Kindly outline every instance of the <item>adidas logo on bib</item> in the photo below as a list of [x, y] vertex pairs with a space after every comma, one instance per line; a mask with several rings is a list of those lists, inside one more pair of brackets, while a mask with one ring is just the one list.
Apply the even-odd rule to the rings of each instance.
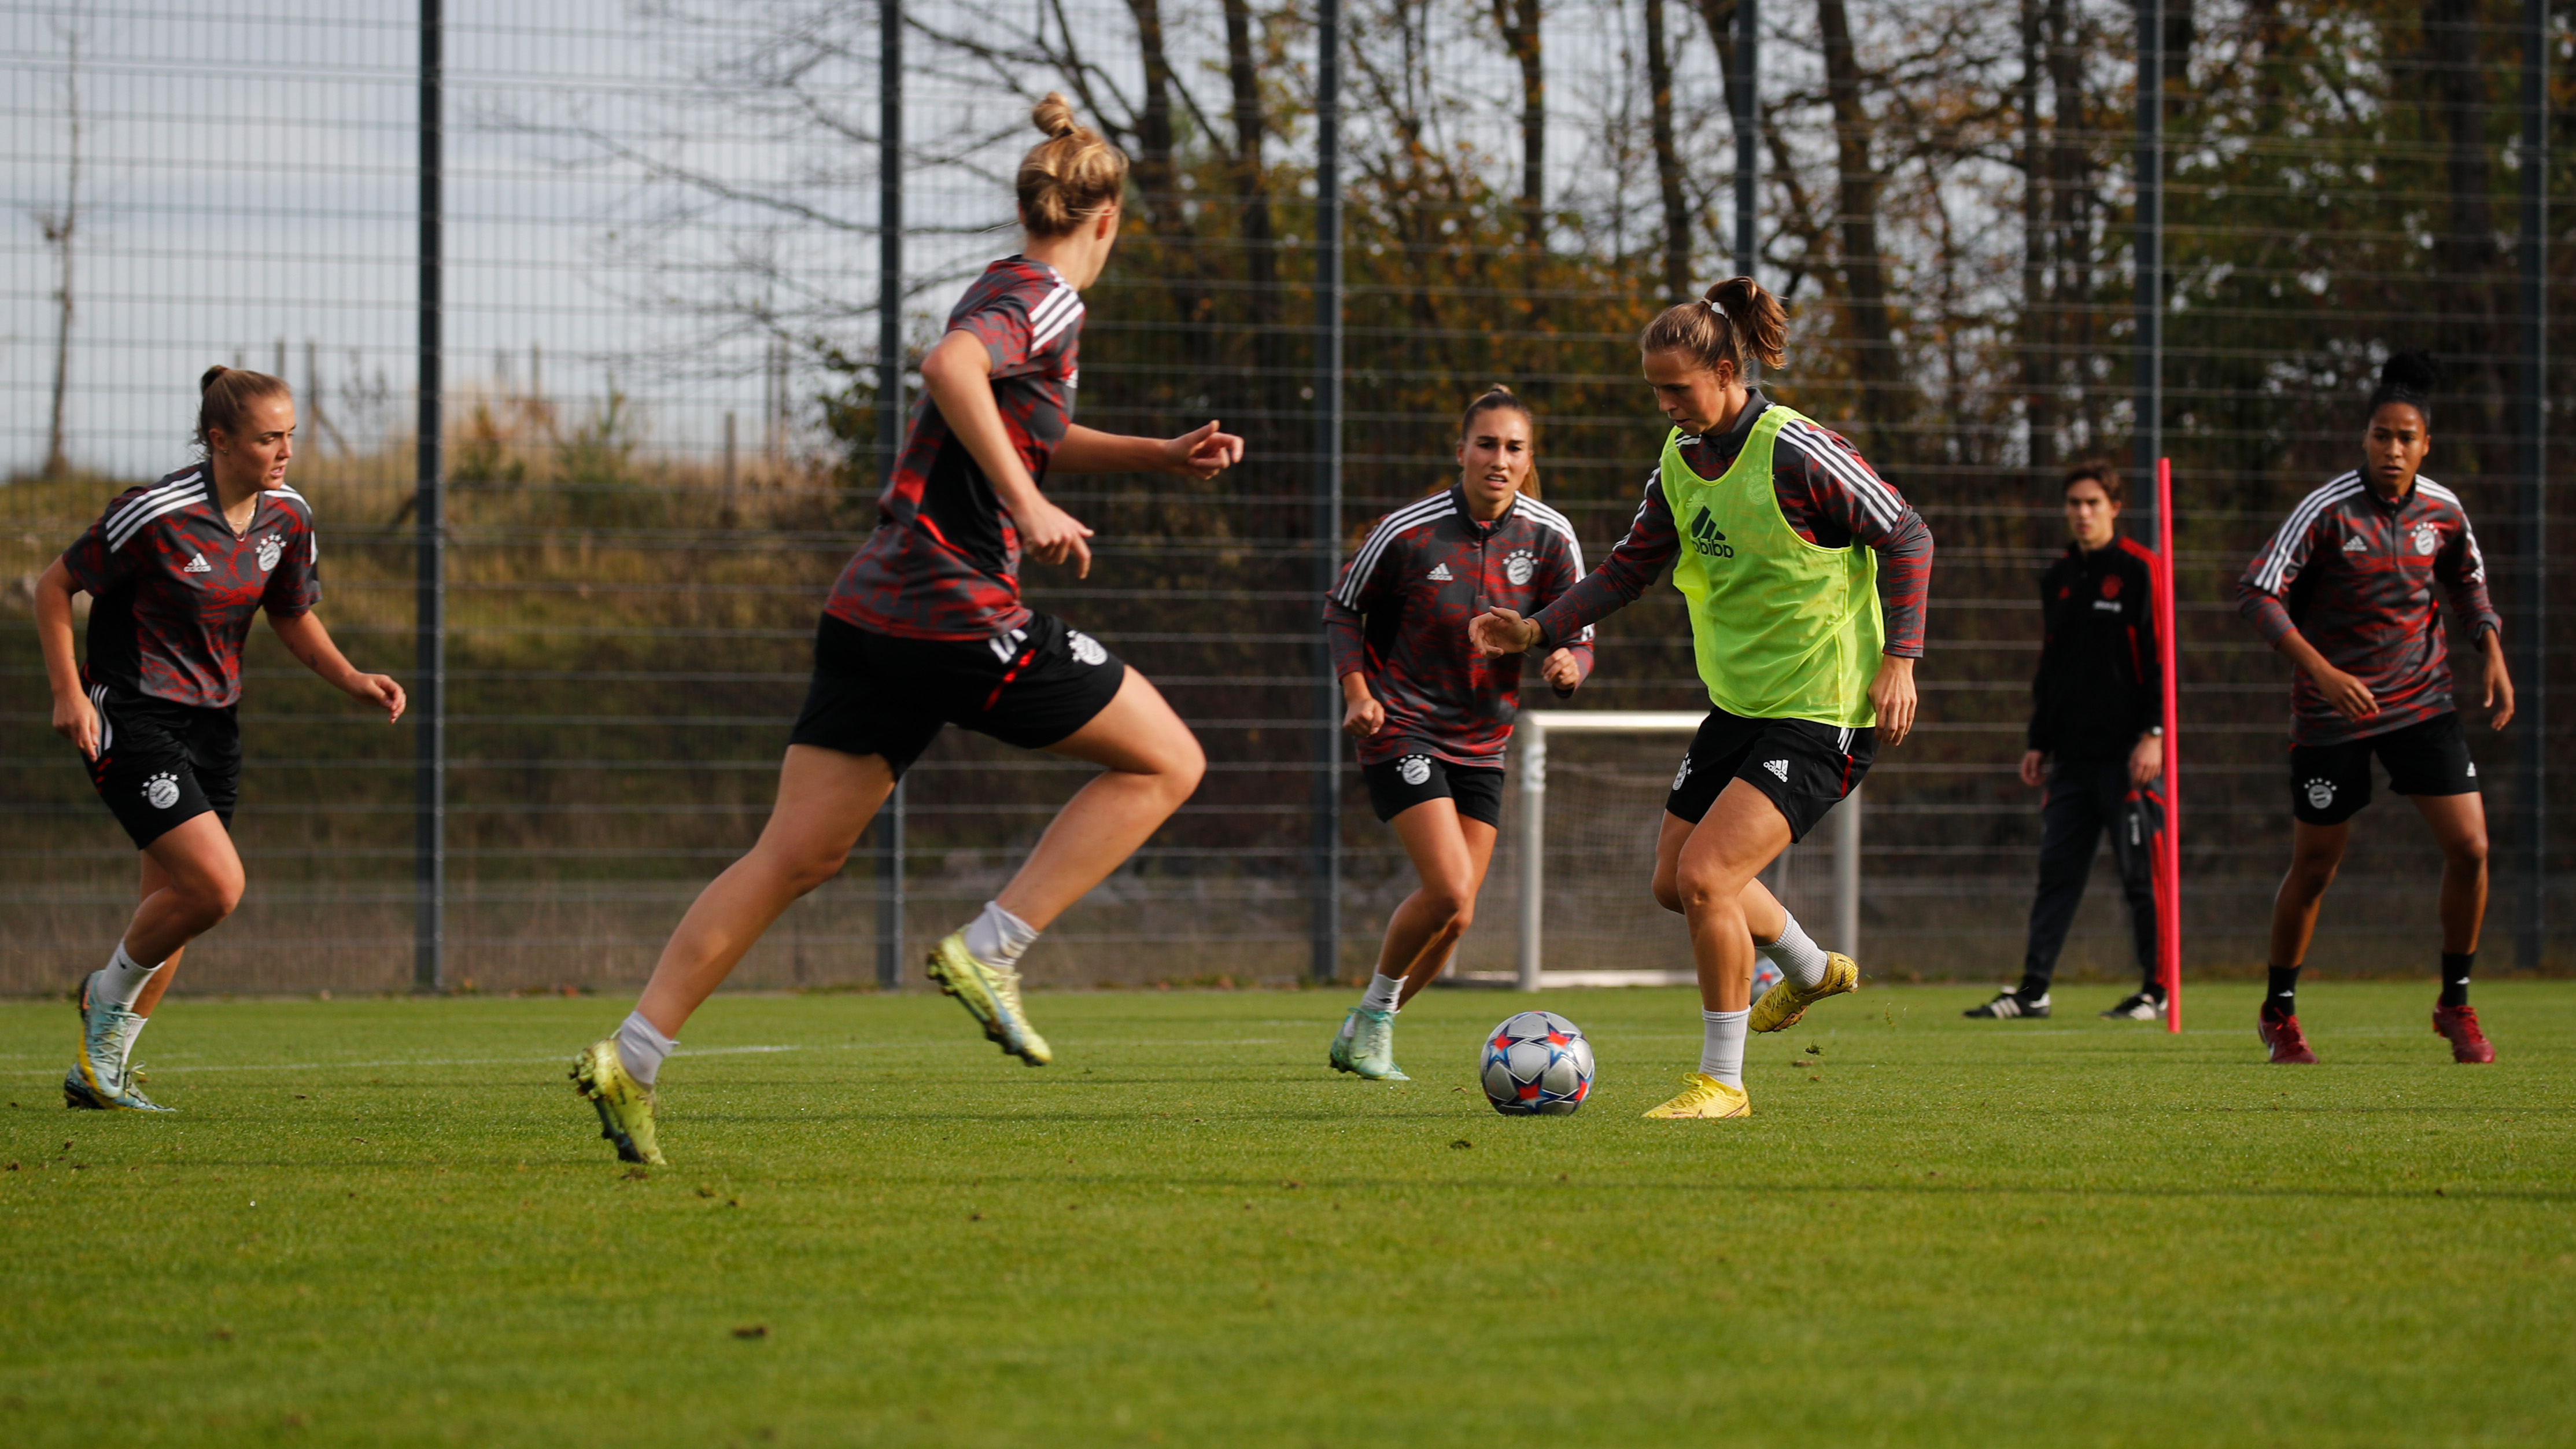
[[183, 568], [183, 572], [192, 573], [211, 573], [211, 567], [202, 552], [197, 552]]
[[1788, 762], [1784, 759], [1778, 759], [1764, 762], [1763, 767], [1783, 783], [1787, 782], [1788, 772]]

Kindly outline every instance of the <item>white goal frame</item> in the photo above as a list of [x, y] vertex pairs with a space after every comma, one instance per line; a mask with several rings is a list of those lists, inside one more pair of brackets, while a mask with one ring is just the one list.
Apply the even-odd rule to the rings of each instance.
[[[1559, 733], [1693, 734], [1707, 717], [1702, 712], [1533, 710], [1520, 713], [1513, 742], [1520, 777], [1519, 846], [1520, 898], [1516, 987], [1525, 992], [1551, 987], [1687, 984], [1694, 973], [1667, 971], [1547, 971], [1543, 966], [1545, 804], [1550, 736]], [[1859, 860], [1861, 837], [1861, 789], [1857, 787], [1832, 811], [1836, 950], [1853, 951], [1858, 939]]]

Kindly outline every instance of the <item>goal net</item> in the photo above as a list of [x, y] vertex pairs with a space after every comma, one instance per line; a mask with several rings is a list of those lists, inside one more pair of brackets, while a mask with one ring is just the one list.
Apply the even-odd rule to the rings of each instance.
[[[1520, 716], [1502, 834], [1479, 906], [1479, 926], [1449, 975], [1464, 982], [1542, 986], [1683, 984], [1696, 979], [1684, 921], [1654, 901], [1651, 879], [1666, 797], [1702, 713], [1531, 711]], [[1831, 820], [1784, 853], [1761, 877], [1775, 895], [1820, 933], [1833, 926], [1837, 913], [1835, 823]]]

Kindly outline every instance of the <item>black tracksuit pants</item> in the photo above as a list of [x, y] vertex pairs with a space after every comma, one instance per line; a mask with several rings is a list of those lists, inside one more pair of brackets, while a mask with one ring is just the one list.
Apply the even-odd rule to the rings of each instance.
[[2088, 880], [2100, 838], [2107, 829], [2130, 916], [2135, 949], [2146, 991], [2157, 988], [2157, 917], [2153, 849], [2165, 823], [2160, 783], [2141, 788], [2130, 785], [2125, 756], [2101, 761], [2053, 759], [2045, 791], [2038, 888], [2031, 914], [2022, 995], [2032, 998], [2046, 991]]

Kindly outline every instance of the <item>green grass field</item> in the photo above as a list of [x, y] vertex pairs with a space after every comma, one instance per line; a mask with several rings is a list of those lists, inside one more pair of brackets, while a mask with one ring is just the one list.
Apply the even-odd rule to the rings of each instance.
[[718, 998], [663, 1078], [667, 1170], [616, 1165], [561, 1067], [626, 1009], [618, 1000], [173, 1001], [143, 1044], [153, 1091], [181, 1116], [73, 1114], [57, 1105], [76, 1020], [62, 1003], [1, 1004], [0, 1443], [48, 1444], [1791, 1445], [2569, 1444], [2576, 1423], [2576, 983], [2499, 983], [2479, 991], [2500, 1064], [2461, 1069], [2426, 1027], [2430, 984], [2319, 984], [2302, 998], [2323, 1067], [2268, 1069], [2252, 1042], [2253, 987], [2195, 988], [2189, 1034], [2092, 1018], [2115, 988], [2066, 990], [2053, 1023], [1964, 1023], [1965, 989], [1871, 988], [1754, 1047], [1750, 1122], [1638, 1121], [1697, 1054], [1695, 1002], [1679, 991], [1556, 994], [1599, 1048], [1599, 1089], [1573, 1119], [1501, 1120], [1471, 1085], [1478, 1035], [1521, 998], [1438, 992], [1406, 1012], [1398, 1039], [1413, 1085], [1369, 1086], [1320, 1068], [1342, 993], [1073, 994], [1033, 998], [1059, 1064], [1033, 1072], [998, 1056], [938, 997]]

